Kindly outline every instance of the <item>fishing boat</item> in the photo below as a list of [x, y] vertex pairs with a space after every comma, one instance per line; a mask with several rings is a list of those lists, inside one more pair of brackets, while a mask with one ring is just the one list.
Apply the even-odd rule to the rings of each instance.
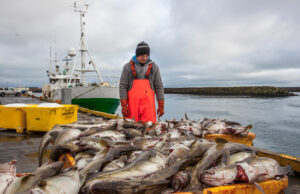
[[[84, 29], [85, 24], [84, 19], [89, 5], [78, 6], [74, 2], [74, 11], [79, 13], [80, 17], [80, 49], [79, 47], [80, 58], [75, 65], [74, 58], [76, 55], [76, 51], [73, 47], [68, 50], [68, 55], [64, 60], [65, 62], [62, 73], [59, 69], [59, 66], [56, 54], [56, 51], [54, 62], [56, 70], [52, 73], [51, 68], [52, 64], [51, 47], [50, 48], [50, 62], [49, 69], [47, 72], [49, 79], [49, 84], [43, 85], [42, 92], [44, 96], [42, 97], [57, 101], [62, 101], [62, 92], [64, 88], [69, 88], [71, 96], [71, 103], [76, 104], [82, 107], [98, 111], [114, 114], [119, 105], [119, 91], [118, 82], [112, 83], [103, 80], [103, 77], [110, 77], [116, 80], [116, 77], [110, 76], [101, 76], [99, 71], [91, 57], [86, 45]], [[99, 82], [89, 83], [87, 81], [87, 73], [95, 73]], [[79, 69], [76, 64], [80, 63]]]

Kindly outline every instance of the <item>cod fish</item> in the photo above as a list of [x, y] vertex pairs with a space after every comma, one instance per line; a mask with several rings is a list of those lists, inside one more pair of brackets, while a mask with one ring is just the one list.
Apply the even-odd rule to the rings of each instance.
[[108, 141], [103, 139], [99, 139], [88, 137], [86, 138], [82, 138], [79, 144], [82, 150], [88, 150], [89, 152], [96, 153], [106, 148], [111, 145], [113, 144]]
[[210, 169], [203, 172], [199, 175], [199, 180], [203, 183], [210, 186], [220, 186], [230, 184], [237, 182], [248, 183], [253, 183], [260, 182], [274, 178], [277, 176], [285, 175], [290, 172], [291, 166], [289, 165], [285, 167], [281, 167], [276, 161], [270, 158], [251, 156], [241, 162], [236, 163], [228, 166], [219, 167], [214, 169]]
[[171, 182], [172, 188], [176, 191], [174, 192], [182, 190], [187, 187], [190, 181], [191, 177], [191, 170], [184, 170], [177, 172], [172, 178]]
[[185, 163], [187, 160], [185, 159], [161, 170], [154, 173], [141, 180], [136, 178], [134, 181], [130, 180], [118, 179], [119, 178], [113, 179], [109, 179], [96, 181], [88, 186], [82, 189], [82, 193], [119, 193], [117, 194], [123, 193], [130, 194], [137, 193], [135, 194], [144, 193], [148, 194], [157, 193], [161, 193], [166, 186], [169, 182], [168, 179], [174, 175]]
[[137, 129], [129, 128], [124, 128], [123, 132], [124, 132], [125, 135], [127, 140], [131, 140], [135, 138], [136, 137], [141, 137], [142, 135], [141, 131]]
[[55, 141], [52, 152], [51, 153], [50, 158], [55, 161], [58, 159], [61, 154], [63, 154], [64, 150], [62, 147], [65, 143], [78, 137], [78, 135], [82, 132], [78, 129], [74, 129], [70, 128], [72, 129], [66, 129], [62, 131], [58, 134], [58, 136]]
[[208, 186], [221, 186], [231, 184], [237, 179], [238, 170], [236, 165], [234, 164], [227, 166], [221, 166], [207, 170], [199, 174], [198, 178], [200, 182], [201, 182]]
[[155, 150], [151, 149], [152, 150], [146, 151], [139, 156], [135, 161], [128, 165], [118, 169], [114, 171], [101, 172], [89, 178], [85, 184], [85, 187], [89, 187], [89, 186], [102, 181], [113, 180], [136, 179], [146, 177], [146, 176], [154, 173], [165, 168], [166, 159], [168, 159], [164, 155], [160, 153]]
[[5, 192], [5, 194], [14, 194], [19, 193], [26, 192], [32, 188], [33, 187], [37, 185], [43, 180], [49, 177], [56, 175], [61, 169], [63, 165], [63, 162], [59, 161], [60, 162], [56, 162], [48, 164], [47, 163], [42, 166], [34, 171], [32, 174], [18, 178], [13, 182], [9, 185]]
[[94, 184], [89, 187], [86, 187], [82, 188], [80, 193], [83, 194], [95, 193], [100, 194], [106, 194], [110, 193], [117, 194], [148, 194], [161, 193], [162, 190], [166, 187], [169, 182], [170, 181], [164, 180], [151, 181], [137, 180], [133, 181], [127, 180], [104, 180], [106, 181], [99, 182]]
[[106, 165], [104, 167], [102, 170], [102, 172], [106, 171], [110, 171], [115, 170], [121, 168], [125, 166], [125, 163], [127, 159], [127, 156], [125, 155], [123, 155], [117, 159], [110, 162]]
[[124, 154], [131, 151], [139, 150], [140, 148], [135, 146], [127, 145], [120, 145], [116, 146], [107, 151], [107, 149], [103, 150], [103, 154], [101, 151], [100, 153], [95, 155], [92, 162], [91, 162], [85, 167], [83, 172], [85, 175], [92, 174], [97, 172], [102, 168], [103, 164], [104, 164], [113, 160], [118, 157], [119, 157]]
[[4, 192], [9, 185], [10, 184], [16, 179], [16, 168], [14, 164], [16, 163], [16, 160], [13, 160], [7, 163], [0, 164], [0, 194], [4, 193]]
[[166, 187], [168, 188], [164, 188], [161, 192], [161, 194], [172, 194], [176, 191], [172, 188]]
[[92, 161], [93, 157], [93, 155], [85, 152], [79, 152], [79, 153], [75, 155], [75, 160], [77, 161], [75, 167], [79, 170], [80, 170], [87, 166], [88, 163]]
[[234, 164], [234, 163], [243, 161], [245, 159], [254, 155], [254, 153], [246, 152], [239, 152], [237, 153], [236, 153], [232, 155], [230, 155], [228, 159], [225, 159], [225, 161], [222, 161], [227, 165], [229, 165]]
[[130, 153], [126, 162], [126, 164], [130, 164], [131, 163], [138, 158], [138, 156], [142, 153], [144, 152], [140, 150], [137, 151], [134, 151]]
[[155, 147], [155, 145], [159, 143], [162, 140], [158, 138], [138, 138], [133, 140], [133, 145], [140, 147], [143, 149]]
[[12, 160], [12, 161], [5, 163], [0, 164], [0, 173], [6, 173], [15, 174], [16, 172], [16, 168], [14, 164], [18, 161], [16, 160]]
[[30, 190], [30, 194], [76, 194], [79, 192], [80, 188], [84, 182], [85, 178], [81, 176], [78, 170], [72, 170], [62, 174], [46, 179], [40, 182], [38, 186]]
[[104, 125], [106, 126], [107, 124], [100, 124], [92, 125], [78, 124], [74, 123], [76, 124], [65, 124], [61, 125], [62, 127], [73, 128], [79, 129], [83, 131], [84, 130], [90, 129], [93, 128], [100, 128]]
[[171, 147], [172, 152], [171, 153], [168, 158], [167, 163], [168, 166], [170, 166], [175, 163], [186, 158], [190, 157], [190, 150], [187, 146], [180, 144], [176, 145], [175, 145]]
[[96, 126], [92, 126], [83, 131], [78, 137], [79, 138], [87, 136], [89, 136], [96, 133], [101, 132], [108, 130], [114, 131], [112, 130], [114, 130], [118, 127], [118, 123], [113, 123], [115, 124], [103, 124]]
[[249, 183], [260, 182], [274, 178], [278, 176], [280, 176], [288, 174], [291, 170], [291, 165], [286, 165], [288, 166], [282, 167], [280, 166], [277, 161], [271, 158], [263, 157], [249, 157], [242, 162], [237, 164], [238, 166], [242, 168], [248, 180], [245, 181]]
[[125, 141], [126, 139], [125, 140], [125, 135], [117, 132], [115, 131], [110, 130], [107, 130], [99, 132], [93, 134], [87, 137], [89, 137], [99, 139], [106, 138], [110, 139], [110, 140], [115, 142], [116, 141]]
[[62, 132], [63, 128], [61, 127], [54, 127], [54, 128], [46, 133], [43, 137], [40, 143], [40, 144], [38, 152], [38, 156], [39, 166], [43, 165], [42, 164], [43, 155], [44, 155], [50, 142], [54, 143], [54, 142], [58, 135], [61, 130]]
[[212, 147], [211, 145], [204, 154], [202, 158], [196, 165], [192, 173], [191, 180], [191, 186], [196, 188], [197, 190], [197, 187], [200, 187], [199, 182], [197, 177], [201, 172], [205, 170], [215, 162], [216, 162], [219, 157], [228, 152], [249, 151], [250, 151], [254, 150], [250, 147], [246, 146], [242, 144], [232, 143], [230, 143], [223, 139], [219, 138], [216, 139], [216, 145], [215, 143]]
[[244, 127], [239, 123], [234, 122], [230, 121], [215, 119], [203, 119], [205, 120], [200, 123], [202, 123], [203, 135], [208, 134], [226, 134], [235, 135], [243, 133], [247, 131], [252, 128], [252, 125], [249, 125]]

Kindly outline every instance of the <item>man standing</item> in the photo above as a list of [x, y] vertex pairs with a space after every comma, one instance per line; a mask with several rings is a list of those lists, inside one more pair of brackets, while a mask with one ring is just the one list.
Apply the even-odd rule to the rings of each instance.
[[155, 101], [155, 94], [158, 104], [157, 114], [160, 118], [164, 113], [164, 89], [163, 84], [161, 78], [159, 67], [150, 59], [150, 49], [148, 43], [142, 42], [137, 45], [136, 51], [136, 55], [124, 66], [120, 80], [120, 98], [122, 109], [122, 114], [127, 118], [133, 118], [137, 121], [147, 122], [149, 121], [156, 122]]

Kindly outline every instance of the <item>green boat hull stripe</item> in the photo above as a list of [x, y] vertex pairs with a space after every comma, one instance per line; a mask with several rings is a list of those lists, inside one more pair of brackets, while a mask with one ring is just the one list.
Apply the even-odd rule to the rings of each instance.
[[118, 107], [120, 103], [119, 99], [113, 98], [82, 98], [78, 99], [72, 99], [72, 104], [76, 104], [80, 106], [80, 107], [89, 108], [87, 109], [93, 110], [114, 114]]

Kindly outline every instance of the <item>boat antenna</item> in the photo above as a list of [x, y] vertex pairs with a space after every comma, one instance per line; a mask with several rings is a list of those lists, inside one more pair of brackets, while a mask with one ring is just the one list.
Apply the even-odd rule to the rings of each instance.
[[51, 73], [52, 59], [52, 48], [50, 45], [49, 50], [50, 48], [50, 53], [49, 66], [49, 73]]
[[[84, 19], [86, 13], [89, 5], [87, 4], [83, 4], [82, 6], [78, 6], [76, 2], [74, 2], [74, 12], [78, 12], [80, 16], [80, 50], [79, 50], [81, 54], [81, 69], [77, 70], [75, 70], [81, 72], [81, 80], [83, 85], [86, 86], [87, 84], [85, 78], [85, 73], [88, 72], [96, 72], [97, 75], [100, 81], [103, 82], [103, 80], [96, 66], [91, 58], [90, 54], [86, 46], [85, 41], [84, 32], [84, 28], [85, 24]], [[85, 57], [85, 53], [86, 51], [90, 60], [89, 64], [92, 64], [94, 68], [94, 70], [90, 70], [86, 69]]]
[[55, 37], [55, 51], [54, 55], [55, 55], [54, 63], [56, 68], [59, 66], [58, 63], [57, 51], [56, 44], [56, 34]]

